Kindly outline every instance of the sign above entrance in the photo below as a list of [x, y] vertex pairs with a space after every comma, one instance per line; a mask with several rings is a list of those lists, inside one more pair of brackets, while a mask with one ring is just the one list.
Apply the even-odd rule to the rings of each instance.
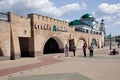
[[57, 28], [55, 24], [53, 27], [53, 31], [57, 31]]

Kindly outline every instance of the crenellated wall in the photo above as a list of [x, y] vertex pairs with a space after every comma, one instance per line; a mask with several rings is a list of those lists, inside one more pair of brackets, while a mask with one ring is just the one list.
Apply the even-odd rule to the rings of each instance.
[[[97, 48], [101, 48], [102, 47], [104, 42], [103, 41], [103, 35], [99, 34], [92, 34], [89, 32], [86, 33], [82, 32], [75, 31], [75, 30], [74, 26], [68, 26], [68, 22], [52, 18], [46, 16], [42, 16], [37, 14], [28, 14], [28, 16], [27, 18], [20, 16], [19, 16], [14, 13], [9, 12], [8, 21], [0, 21], [0, 33], [1, 31], [0, 38], [0, 60], [2, 60], [4, 58], [12, 59], [16, 59], [22, 57], [33, 57], [43, 55], [44, 49], [46, 45], [46, 44], [51, 38], [55, 41], [56, 41], [59, 48], [59, 52], [64, 52], [64, 48], [66, 44], [70, 45], [69, 41], [73, 39], [76, 47], [79, 48], [81, 48], [83, 43], [86, 42], [88, 47], [90, 44], [95, 40], [97, 45], [96, 46]], [[56, 30], [54, 30], [54, 27], [56, 27]]]
[[63, 32], [59, 31], [53, 31], [53, 27], [54, 25], [58, 28], [64, 28], [64, 30], [67, 30], [68, 28], [68, 23], [65, 21], [60, 20], [52, 18], [50, 18], [48, 17], [35, 14], [29, 14], [29, 16], [31, 19], [32, 33], [33, 37], [32, 41], [34, 44], [33, 43], [35, 56], [42, 55], [43, 55], [43, 49], [45, 44], [49, 38], [53, 38], [58, 40], [55, 40], [59, 42], [60, 40], [61, 44], [60, 42], [61, 45], [59, 45], [60, 49], [64, 49], [64, 46], [62, 46], [66, 43], [65, 42], [67, 43], [68, 32], [64, 32], [63, 30]]

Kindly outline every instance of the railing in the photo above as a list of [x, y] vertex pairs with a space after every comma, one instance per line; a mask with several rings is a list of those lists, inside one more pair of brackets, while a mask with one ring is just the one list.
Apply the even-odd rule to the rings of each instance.
[[8, 21], [8, 14], [6, 13], [0, 12], [0, 20], [4, 21]]

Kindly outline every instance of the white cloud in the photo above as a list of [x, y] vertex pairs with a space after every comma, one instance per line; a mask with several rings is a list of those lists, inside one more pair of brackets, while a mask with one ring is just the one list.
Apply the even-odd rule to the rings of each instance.
[[105, 16], [101, 18], [104, 19], [104, 20], [109, 22], [110, 20], [111, 22], [112, 18], [111, 16]]
[[116, 19], [117, 18], [116, 14], [114, 17], [113, 15], [113, 19]]
[[87, 4], [83, 2], [81, 5], [81, 6], [84, 10], [85, 8], [86, 10]]
[[101, 17], [102, 16], [109, 16], [107, 15], [111, 16], [115, 16], [112, 18], [119, 17], [120, 17], [120, 3], [114, 4], [103, 3], [99, 5], [98, 4], [98, 9], [94, 12], [95, 14]]
[[117, 16], [120, 17], [120, 13], [118, 13]]
[[110, 27], [109, 28], [117, 26], [119, 24], [118, 20], [119, 22], [120, 14], [120, 3], [113, 4], [103, 3], [99, 5], [98, 4], [98, 9], [94, 12], [93, 13], [97, 18], [98, 16], [99, 21], [102, 19], [104, 19], [104, 21], [106, 25], [106, 27]]
[[65, 21], [69, 22], [71, 20], [67, 19]]
[[103, 20], [104, 18], [105, 28], [106, 26], [106, 31], [107, 33], [111, 33], [115, 35], [117, 34], [115, 33], [119, 34], [116, 32], [119, 32], [120, 26], [119, 28], [120, 22], [120, 3], [113, 4], [103, 3], [99, 5], [98, 4], [98, 9], [95, 11], [91, 13], [96, 17], [97, 17], [97, 19], [100, 23], [102, 18]]
[[94, 12], [91, 13], [93, 14], [91, 15], [96, 16], [96, 13]]
[[114, 24], [120, 25], [120, 21], [119, 21]]
[[84, 3], [81, 4], [77, 3], [67, 4], [63, 6], [59, 7], [57, 7], [49, 0], [2, 0], [4, 1], [0, 1], [0, 7], [1, 5], [0, 11], [7, 12], [12, 11], [17, 13], [18, 14], [25, 15], [29, 13], [33, 13], [32, 12], [40, 14], [43, 13], [41, 14], [46, 14], [48, 15], [60, 17], [61, 16], [74, 11], [79, 11], [86, 8], [88, 6]]
[[99, 5], [98, 8], [101, 12], [109, 14], [118, 13], [120, 13], [120, 3], [110, 5], [106, 3], [103, 3]]

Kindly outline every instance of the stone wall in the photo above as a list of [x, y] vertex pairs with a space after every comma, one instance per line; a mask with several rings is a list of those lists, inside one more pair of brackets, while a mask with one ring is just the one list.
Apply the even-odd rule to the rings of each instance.
[[[60, 20], [52, 18], [45, 16], [43, 16], [35, 14], [29, 14], [30, 19], [31, 17], [32, 29], [32, 36], [33, 34], [32, 38], [33, 37], [31, 41], [33, 41], [31, 42], [35, 44], [30, 46], [34, 46], [34, 50], [35, 56], [42, 55], [43, 55], [43, 52], [44, 46], [48, 39], [52, 38], [57, 39], [55, 40], [62, 43], [58, 44], [61, 49], [65, 49], [64, 48], [65, 41], [67, 44], [67, 37], [65, 37], [65, 35], [68, 36], [68, 32], [66, 32], [68, 29], [68, 23], [65, 21]], [[63, 29], [63, 33], [62, 31], [53, 31], [53, 28], [54, 24], [57, 28], [62, 29]], [[63, 43], [63, 47], [62, 45]]]
[[[10, 23], [5, 21], [0, 21], [0, 57], [3, 57], [4, 59], [8, 58], [9, 60], [10, 52], [11, 52], [10, 49]], [[1, 59], [0, 58], [0, 60], [1, 60]]]
[[19, 58], [21, 54], [19, 53], [21, 53], [20, 48], [20, 46], [19, 37], [28, 38], [26, 37], [30, 38], [31, 36], [31, 25], [30, 18], [26, 18], [21, 16], [19, 16], [14, 13], [9, 13], [9, 22], [10, 20], [12, 34], [10, 35], [12, 35], [11, 40], [12, 38], [12, 45], [11, 43], [12, 48], [12, 52], [11, 55], [12, 53], [12, 58]]
[[[2, 21], [0, 21], [0, 33], [1, 31], [0, 38], [0, 56], [8, 57], [10, 59], [14, 59], [19, 58], [22, 56], [20, 55], [31, 57], [42, 55], [43, 55], [44, 47], [46, 43], [50, 38], [54, 39], [57, 43], [60, 49], [60, 50], [64, 50], [65, 44], [68, 44], [69, 46], [69, 40], [74, 40], [75, 44], [75, 45], [78, 49], [80, 45], [83, 45], [78, 42], [82, 39], [86, 42], [89, 47], [93, 39], [96, 41], [97, 45], [97, 46], [95, 47], [100, 48], [102, 47], [104, 42], [103, 41], [103, 35], [97, 34], [86, 33], [75, 31], [74, 25], [73, 27], [69, 26], [68, 27], [68, 22], [52, 18], [46, 16], [42, 16], [37, 14], [29, 14], [27, 19], [26, 17], [19, 16], [14, 13], [9, 12], [9, 17], [8, 21], [10, 22]], [[53, 30], [54, 28], [52, 27], [56, 26], [57, 30]], [[26, 50], [28, 51], [24, 53], [23, 51], [27, 51]]]
[[96, 42], [97, 44], [97, 46], [95, 47], [100, 48], [102, 47], [102, 35], [98, 34], [91, 34], [79, 32], [76, 32], [72, 35], [74, 35], [75, 45], [78, 46], [79, 46], [78, 43], [79, 45], [79, 40], [82, 39], [84, 39], [87, 44], [87, 46], [90, 46], [92, 42], [93, 38]]

